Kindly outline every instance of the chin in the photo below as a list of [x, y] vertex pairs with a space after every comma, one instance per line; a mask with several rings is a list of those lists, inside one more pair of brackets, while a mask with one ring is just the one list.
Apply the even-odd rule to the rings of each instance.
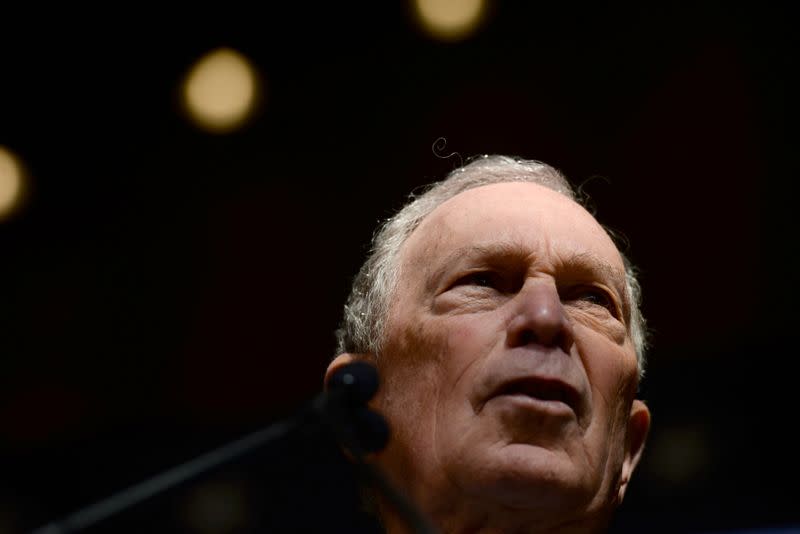
[[472, 489], [500, 505], [517, 509], [541, 510], [551, 513], [558, 510], [570, 512], [591, 507], [600, 490], [600, 484], [594, 482], [592, 477], [587, 476], [587, 466], [568, 455], [566, 451], [560, 450], [554, 451], [543, 447], [526, 444], [509, 444], [498, 450], [493, 451], [476, 479]]

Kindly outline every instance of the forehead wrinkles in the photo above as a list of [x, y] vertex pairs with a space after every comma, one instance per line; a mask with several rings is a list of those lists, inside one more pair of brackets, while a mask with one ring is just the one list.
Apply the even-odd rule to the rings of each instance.
[[455, 250], [461, 248], [502, 248], [505, 256], [532, 254], [554, 257], [565, 253], [570, 257], [581, 256], [597, 258], [602, 263], [613, 266], [624, 272], [622, 257], [612, 239], [596, 219], [579, 204], [558, 193], [535, 184], [502, 183], [484, 186], [463, 192], [444, 202], [430, 213], [408, 237], [401, 247], [399, 262], [416, 268], [429, 266], [431, 260], [442, 254], [450, 255]]

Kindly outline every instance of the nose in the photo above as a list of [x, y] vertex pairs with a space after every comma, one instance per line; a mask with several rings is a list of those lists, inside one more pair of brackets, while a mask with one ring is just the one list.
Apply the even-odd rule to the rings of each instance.
[[551, 281], [537, 280], [529, 280], [516, 296], [513, 302], [513, 316], [508, 324], [507, 335], [507, 342], [510, 347], [517, 347], [532, 344], [537, 344], [548, 347], [559, 348], [566, 353], [569, 353], [574, 340], [572, 323], [567, 315], [555, 285]]

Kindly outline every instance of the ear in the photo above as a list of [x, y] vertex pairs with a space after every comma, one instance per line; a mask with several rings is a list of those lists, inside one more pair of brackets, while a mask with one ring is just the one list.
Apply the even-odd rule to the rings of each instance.
[[371, 354], [360, 354], [344, 353], [335, 357], [329, 365], [326, 371], [324, 379], [324, 383], [326, 390], [328, 382], [333, 374], [342, 367], [347, 365], [356, 361], [372, 361]]
[[618, 493], [618, 503], [622, 502], [627, 486], [636, 467], [641, 457], [649, 430], [651, 421], [650, 411], [643, 401], [634, 398], [632, 405], [627, 427], [627, 433], [624, 458]]

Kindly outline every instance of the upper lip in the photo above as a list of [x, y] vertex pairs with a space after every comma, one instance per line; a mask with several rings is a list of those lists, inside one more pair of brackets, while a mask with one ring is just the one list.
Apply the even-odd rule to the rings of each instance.
[[577, 414], [581, 405], [581, 395], [577, 389], [561, 379], [537, 376], [525, 376], [502, 382], [491, 394], [490, 398], [506, 395], [521, 394], [542, 400], [559, 401], [566, 404]]

